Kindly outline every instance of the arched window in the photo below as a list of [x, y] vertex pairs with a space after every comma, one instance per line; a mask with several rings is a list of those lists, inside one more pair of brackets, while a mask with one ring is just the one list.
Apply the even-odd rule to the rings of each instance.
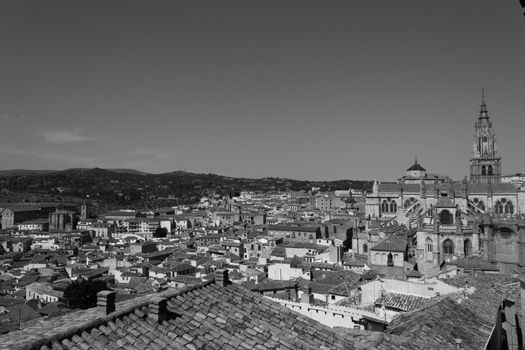
[[481, 171], [482, 175], [486, 175], [486, 167], [484, 164], [481, 169]]
[[502, 214], [504, 212], [504, 208], [502, 203], [499, 201], [498, 200], [495, 204], [494, 209], [497, 215], [498, 214]]
[[443, 253], [446, 254], [454, 254], [454, 248], [453, 243], [450, 239], [446, 239], [443, 243]]
[[397, 203], [395, 201], [391, 201], [390, 204], [390, 212], [392, 213], [396, 213], [397, 211]]
[[464, 254], [466, 258], [472, 254], [472, 244], [469, 238], [464, 241]]
[[367, 244], [363, 244], [363, 252], [366, 253], [368, 252], [368, 248]]
[[453, 215], [447, 210], [442, 210], [439, 215], [440, 219], [440, 223], [444, 225], [452, 225], [453, 223]]
[[486, 208], [484, 202], [480, 200], [477, 204], [477, 205], [480, 209], [485, 210]]
[[427, 238], [426, 241], [426, 248], [427, 252], [432, 252], [433, 250], [433, 242], [431, 238]]
[[381, 212], [387, 213], [389, 208], [388, 204], [386, 200], [383, 200], [381, 204]]
[[512, 202], [508, 201], [505, 205], [504, 210], [505, 214], [513, 214], [514, 212], [514, 210]]
[[406, 200], [405, 200], [404, 204], [404, 208], [407, 208], [414, 204], [416, 201], [416, 199], [412, 197], [410, 198]]
[[493, 175], [493, 168], [490, 164], [488, 167], [488, 175]]
[[387, 259], [387, 266], [394, 266], [392, 253], [389, 253]]

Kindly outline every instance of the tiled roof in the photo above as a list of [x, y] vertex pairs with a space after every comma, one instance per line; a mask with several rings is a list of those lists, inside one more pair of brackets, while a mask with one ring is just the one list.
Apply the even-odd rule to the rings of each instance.
[[397, 350], [406, 350], [410, 349], [415, 350], [453, 350], [457, 347], [438, 343], [437, 343], [426, 340], [422, 341], [411, 338], [395, 336], [378, 332], [371, 332], [363, 330], [358, 330], [346, 328], [339, 328], [335, 330], [341, 334], [352, 337], [356, 342], [356, 349], [362, 350], [375, 349], [388, 350], [386, 349]]
[[443, 279], [443, 281], [454, 286], [463, 287], [462, 291], [450, 294], [443, 298], [432, 298], [417, 310], [396, 316], [388, 328], [388, 333], [410, 337], [416, 339], [436, 341], [445, 344], [455, 344], [456, 337], [463, 339], [463, 349], [483, 349], [489, 337], [496, 320], [497, 309], [503, 298], [516, 302], [519, 309], [519, 283], [509, 276], [491, 274], [474, 277], [464, 276], [448, 279]]
[[355, 349], [353, 338], [336, 334], [332, 329], [236, 285], [221, 287], [211, 282], [195, 288], [189, 288], [167, 295], [169, 315], [168, 319], [162, 322], [155, 322], [148, 318], [147, 298], [142, 304], [139, 298], [128, 301], [134, 305], [124, 311], [120, 306], [116, 312], [102, 318], [96, 318], [96, 309], [91, 309], [45, 320], [23, 330], [10, 333], [1, 339], [0, 349], [56, 349], [199, 349], [203, 348], [216, 349], [305, 349], [309, 348], [322, 349]]
[[[492, 332], [493, 324], [477, 316], [473, 311], [461, 304], [459, 304], [450, 298], [444, 298], [428, 306], [409, 313], [402, 313], [395, 317], [388, 328], [386, 333], [405, 336], [417, 340], [434, 341], [440, 343], [454, 345], [458, 338], [463, 340], [463, 349], [472, 350], [483, 349]], [[496, 314], [494, 311], [494, 318]]]
[[376, 251], [388, 251], [401, 252], [405, 252], [407, 245], [407, 237], [404, 235], [390, 235], [384, 239], [376, 244], [371, 250]]
[[386, 292], [383, 297], [379, 298], [375, 303], [375, 305], [383, 305], [387, 308], [394, 309], [405, 312], [413, 311], [423, 305], [424, 303], [429, 301], [429, 298], [427, 298], [415, 295], [398, 293], [394, 292]]
[[348, 266], [361, 267], [365, 266], [365, 265], [368, 261], [368, 257], [365, 255], [358, 254], [354, 254], [351, 256], [346, 257], [344, 261], [344, 265]]
[[263, 283], [259, 283], [255, 284], [255, 283], [251, 281], [242, 285], [243, 287], [252, 291], [264, 291], [277, 290], [282, 289], [295, 288], [299, 284], [295, 281], [268, 281]]
[[356, 287], [356, 285], [345, 282], [342, 283], [332, 288], [329, 292], [331, 294], [348, 297], [351, 295], [351, 291]]

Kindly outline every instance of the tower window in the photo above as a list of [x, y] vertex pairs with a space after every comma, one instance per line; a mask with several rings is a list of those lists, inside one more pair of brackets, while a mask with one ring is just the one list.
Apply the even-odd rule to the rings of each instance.
[[446, 225], [452, 225], [453, 223], [453, 215], [447, 210], [442, 210], [439, 215], [440, 221], [441, 224]]

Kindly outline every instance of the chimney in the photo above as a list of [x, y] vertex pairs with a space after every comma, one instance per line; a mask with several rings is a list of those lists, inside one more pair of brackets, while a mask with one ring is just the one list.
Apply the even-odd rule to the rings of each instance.
[[311, 291], [311, 287], [310, 286], [306, 286], [301, 297], [301, 302], [304, 303], [309, 304], [313, 304], [314, 299], [313, 295]]
[[455, 338], [456, 348], [457, 350], [461, 350], [462, 348], [462, 339], [458, 338], [456, 340]]
[[226, 269], [219, 269], [215, 271], [215, 284], [216, 284], [221, 287], [225, 287], [229, 285], [230, 283], [228, 275], [228, 270]]
[[107, 315], [115, 311], [115, 302], [116, 292], [108, 290], [104, 290], [97, 293], [97, 316], [102, 317]]
[[153, 321], [160, 323], [167, 319], [168, 317], [167, 302], [167, 298], [157, 297], [153, 297], [150, 301], [148, 309], [148, 318]]

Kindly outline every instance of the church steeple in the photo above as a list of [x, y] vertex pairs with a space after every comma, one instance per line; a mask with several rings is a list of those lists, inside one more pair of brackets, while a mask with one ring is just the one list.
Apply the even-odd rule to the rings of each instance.
[[479, 114], [479, 119], [483, 119], [481, 118], [487, 119], [489, 118], [488, 113], [487, 107], [486, 105], [484, 92], [484, 88], [482, 88], [482, 97], [481, 108]]
[[470, 161], [470, 177], [472, 182], [479, 183], [498, 183], [501, 179], [501, 158], [498, 153], [493, 125], [488, 114], [487, 106], [485, 100], [484, 90], [482, 87], [482, 101], [478, 119], [475, 124], [475, 131], [473, 143], [473, 155]]

